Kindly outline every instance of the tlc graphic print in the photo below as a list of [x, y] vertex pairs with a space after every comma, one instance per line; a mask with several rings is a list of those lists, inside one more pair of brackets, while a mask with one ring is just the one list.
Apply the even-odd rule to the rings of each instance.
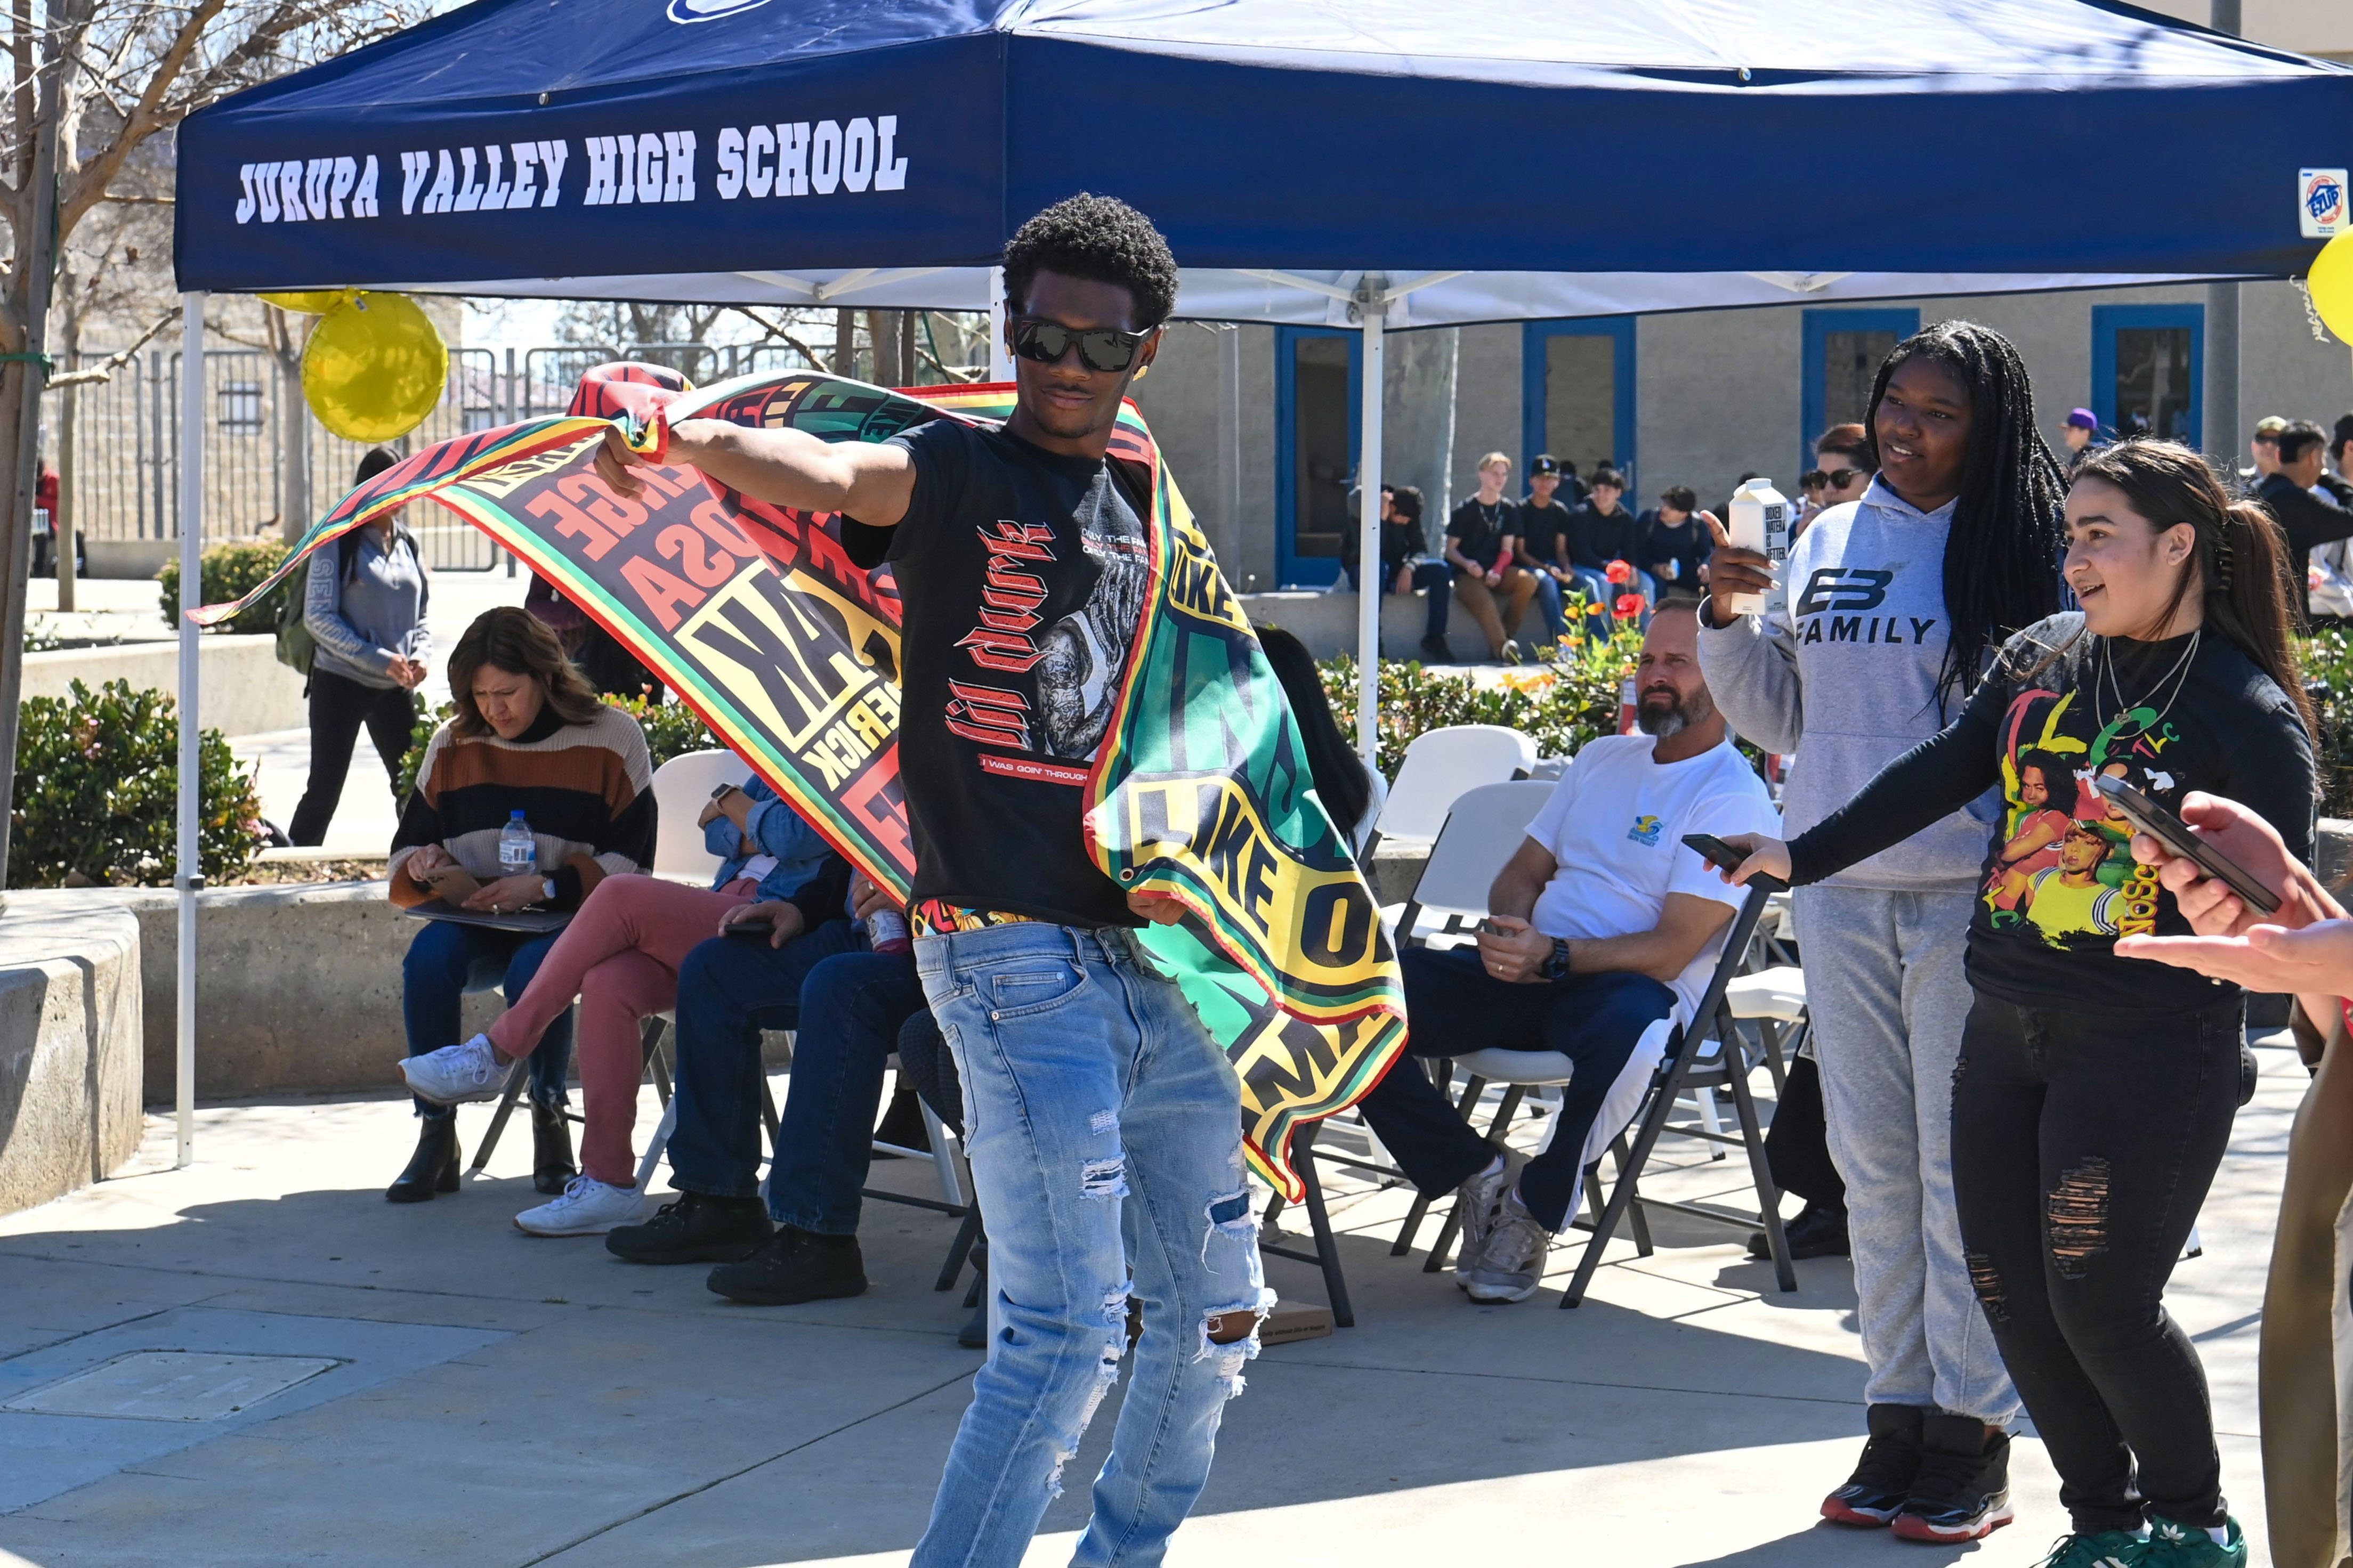
[[2149, 933], [2155, 927], [2159, 892], [2154, 868], [2137, 864], [2128, 851], [2132, 830], [2091, 782], [2105, 773], [2169, 804], [2179, 788], [2164, 758], [2180, 736], [2155, 708], [2137, 707], [2095, 729], [2078, 695], [2031, 689], [2018, 694], [2004, 717], [2003, 738], [2004, 841], [1982, 891], [1996, 928], [2035, 931], [2054, 947], [2104, 945], [2117, 935]]

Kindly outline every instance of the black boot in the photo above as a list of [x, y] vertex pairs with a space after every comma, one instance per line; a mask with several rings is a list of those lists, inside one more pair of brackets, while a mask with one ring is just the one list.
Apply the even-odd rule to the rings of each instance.
[[533, 1186], [542, 1194], [559, 1195], [565, 1191], [567, 1184], [579, 1173], [574, 1160], [568, 1120], [561, 1105], [544, 1104], [535, 1097], [530, 1097], [534, 1157]]
[[456, 1193], [459, 1188], [460, 1154], [453, 1110], [421, 1117], [418, 1143], [406, 1169], [386, 1190], [385, 1198], [392, 1203], [419, 1203], [430, 1200], [437, 1193]]
[[813, 1300], [857, 1296], [868, 1288], [856, 1236], [818, 1235], [790, 1225], [778, 1226], [772, 1238], [743, 1261], [721, 1265], [706, 1279], [707, 1289], [735, 1300], [754, 1305], [793, 1305]]

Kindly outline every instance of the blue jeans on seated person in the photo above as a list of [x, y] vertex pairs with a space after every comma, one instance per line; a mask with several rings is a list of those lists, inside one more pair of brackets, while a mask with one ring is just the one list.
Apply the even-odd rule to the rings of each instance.
[[[408, 1056], [417, 1056], [462, 1041], [462, 995], [478, 963], [503, 967], [501, 988], [507, 998], [520, 997], [554, 944], [556, 935], [508, 931], [448, 921], [425, 921], [404, 956], [403, 1014]], [[572, 1014], [568, 1009], [549, 1026], [529, 1058], [530, 1092], [535, 1100], [552, 1106], [564, 1106], [571, 1054]], [[419, 1116], [444, 1115], [450, 1109], [415, 1100]]]
[[[1566, 1225], [1582, 1177], [1581, 1152], [1599, 1115], [1650, 1026], [1671, 1016], [1676, 998], [1668, 986], [1646, 975], [1622, 972], [1574, 974], [1561, 981], [1524, 984], [1499, 980], [1485, 972], [1475, 945], [1442, 951], [1406, 947], [1399, 955], [1411, 1031], [1408, 1050], [1415, 1058], [1451, 1058], [1487, 1048], [1558, 1052], [1575, 1063], [1546, 1148], [1528, 1163], [1519, 1181], [1521, 1199], [1538, 1221], [1556, 1232]], [[1366, 1121], [1420, 1193], [1432, 1198], [1451, 1191], [1491, 1163], [1498, 1151], [1470, 1125], [1420, 1068], [1401, 1058], [1359, 1105]]]
[[1254, 1216], [1243, 1176], [1239, 1079], [1178, 988], [1147, 963], [1130, 931], [1021, 923], [919, 939], [915, 952], [925, 992], [960, 1075], [968, 1153], [987, 1228], [996, 1339], [957, 1434], [928, 1526], [910, 1568], [1012, 1568], [1020, 1562], [1095, 1409], [1119, 1377], [1129, 1300], [1141, 1303], [1144, 1331], [1109, 1457], [1094, 1483], [1092, 1518], [1071, 1560], [1075, 1568], [1155, 1564], [1206, 1481], [1225, 1401], [1239, 1392], [1258, 1337], [1213, 1343], [1208, 1320], [1219, 1313], [1261, 1313], [1273, 1300], [1261, 1278]]
[[[1426, 594], [1426, 621], [1424, 640], [1445, 640], [1452, 595], [1452, 576], [1451, 567], [1442, 560], [1424, 560], [1412, 564], [1409, 589]], [[1352, 591], [1360, 589], [1360, 565], [1356, 562], [1344, 563]], [[1393, 569], [1384, 573], [1382, 590], [1385, 595], [1396, 593], [1396, 574]]]
[[1547, 643], [1555, 646], [1568, 628], [1563, 606], [1563, 584], [1548, 572], [1533, 568], [1530, 573], [1537, 584], [1534, 603], [1544, 616]]
[[[675, 1188], [714, 1197], [755, 1196], [762, 1142], [762, 1028], [799, 1028], [805, 981], [826, 959], [863, 951], [865, 938], [847, 921], [829, 921], [776, 949], [764, 938], [713, 936], [691, 948], [679, 972], [673, 1108], [677, 1112], [668, 1150]], [[871, 1138], [874, 1112], [870, 1102], [866, 1120], [855, 1131], [861, 1160]], [[792, 1100], [797, 1100], [801, 1051], [807, 1048], [807, 1031], [797, 1043]], [[829, 1136], [815, 1141], [829, 1149]]]

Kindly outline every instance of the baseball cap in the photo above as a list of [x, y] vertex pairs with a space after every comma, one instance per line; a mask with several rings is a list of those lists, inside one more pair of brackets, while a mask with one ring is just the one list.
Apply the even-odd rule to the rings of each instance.
[[2075, 407], [2069, 412], [2064, 422], [2069, 426], [2096, 431], [2099, 426], [2098, 418], [2092, 410], [2083, 407]]
[[1529, 478], [1546, 475], [1556, 475], [1561, 471], [1559, 462], [1549, 454], [1541, 454], [1531, 460], [1526, 471]]
[[2280, 433], [2284, 430], [2289, 423], [2285, 418], [2274, 416], [2263, 418], [2254, 426], [2254, 436], [2256, 439], [2271, 438], [2275, 439]]

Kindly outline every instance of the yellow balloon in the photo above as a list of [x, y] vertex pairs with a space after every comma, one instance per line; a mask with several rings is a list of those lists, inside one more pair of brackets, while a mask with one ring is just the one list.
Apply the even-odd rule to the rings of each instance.
[[2341, 341], [2353, 343], [2353, 231], [2333, 237], [2313, 263], [2307, 283], [2313, 304], [2328, 328]]
[[448, 372], [448, 350], [431, 321], [415, 302], [397, 294], [363, 293], [328, 310], [311, 333], [301, 362], [305, 400], [325, 427], [343, 438], [372, 443], [392, 440], [417, 427], [440, 400]]
[[344, 300], [352, 290], [330, 290], [264, 293], [257, 296], [266, 302], [293, 312], [322, 315]]

